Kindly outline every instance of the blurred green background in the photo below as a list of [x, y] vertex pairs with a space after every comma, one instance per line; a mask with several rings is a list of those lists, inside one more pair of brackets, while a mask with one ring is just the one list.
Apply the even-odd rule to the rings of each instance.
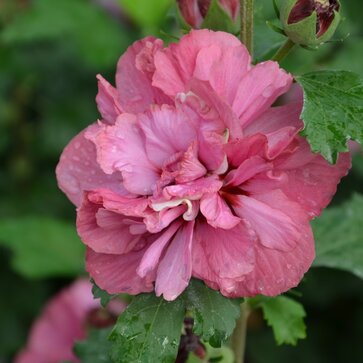
[[[83, 273], [83, 248], [75, 232], [75, 209], [57, 187], [54, 171], [62, 149], [74, 135], [99, 117], [95, 102], [97, 87], [95, 75], [100, 72], [107, 80], [113, 81], [117, 59], [132, 42], [148, 34], [154, 34], [169, 42], [173, 38], [167, 34], [178, 34], [173, 0], [0, 0], [0, 282], [0, 363], [11, 362], [13, 354], [24, 344], [31, 322], [39, 313], [45, 301], [62, 286]], [[363, 281], [349, 273], [330, 269], [316, 268], [309, 272], [298, 289], [301, 295], [297, 299], [303, 303], [307, 311], [308, 338], [296, 347], [276, 347], [272, 334], [258, 313], [250, 318], [247, 348], [247, 363], [280, 362], [339, 363], [344, 362], [363, 363]], [[290, 71], [297, 74], [316, 69], [347, 69], [363, 75], [363, 4], [361, 0], [342, 0], [343, 20], [334, 41], [315, 52], [298, 49], [282, 64]], [[269, 29], [264, 21], [274, 18], [271, 0], [256, 0], [256, 58], [265, 60], [282, 40], [281, 36]], [[333, 204], [338, 205], [356, 192], [363, 194], [363, 156], [359, 153], [354, 156], [354, 169], [340, 186]]]

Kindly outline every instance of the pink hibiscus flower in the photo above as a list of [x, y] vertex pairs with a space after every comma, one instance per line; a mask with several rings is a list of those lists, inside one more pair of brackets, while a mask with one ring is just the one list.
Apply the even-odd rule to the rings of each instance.
[[[94, 299], [91, 291], [92, 285], [86, 280], [82, 279], [76, 281], [70, 286], [64, 289], [53, 298], [45, 307], [43, 311], [32, 327], [26, 348], [15, 358], [15, 363], [57, 363], [67, 360], [75, 363], [80, 361], [74, 355], [72, 350], [75, 341], [85, 339], [88, 326], [99, 327], [111, 326], [114, 322], [114, 318], [105, 311], [101, 309], [99, 301]], [[113, 314], [117, 314], [121, 313], [125, 306], [121, 301], [111, 301], [109, 309]]]
[[346, 174], [350, 166], [350, 154], [341, 154], [337, 165], [330, 165], [321, 156], [312, 153], [307, 142], [298, 135], [304, 125], [299, 118], [302, 107], [301, 93], [296, 97], [287, 97], [289, 102], [279, 106], [274, 105], [275, 101], [290, 89], [293, 78], [274, 62], [269, 61], [252, 66], [249, 53], [236, 37], [226, 33], [198, 30], [184, 36], [179, 43], [163, 48], [161, 39], [147, 38], [137, 42], [119, 59], [115, 88], [100, 76], [97, 102], [102, 119], [75, 137], [65, 149], [57, 169], [59, 185], [77, 207], [77, 229], [82, 240], [88, 247], [86, 262], [87, 269], [98, 285], [109, 292], [135, 294], [155, 290], [157, 295], [171, 301], [183, 292], [192, 276], [203, 280], [211, 287], [230, 297], [278, 294], [296, 286], [314, 259], [314, 241], [309, 221], [318, 215], [330, 201], [342, 176]]

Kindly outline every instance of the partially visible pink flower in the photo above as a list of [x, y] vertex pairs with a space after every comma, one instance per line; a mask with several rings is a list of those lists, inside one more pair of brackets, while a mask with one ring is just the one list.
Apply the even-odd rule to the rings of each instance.
[[[200, 28], [208, 12], [212, 0], [177, 0], [180, 11], [184, 19], [191, 27], [196, 28]], [[240, 7], [240, 0], [219, 0], [219, 2], [222, 7], [232, 19], [234, 22], [237, 19]]]
[[297, 285], [310, 266], [314, 257], [314, 241], [309, 221], [320, 214], [330, 201], [342, 176], [346, 174], [350, 166], [349, 153], [341, 154], [336, 165], [330, 165], [319, 155], [312, 153], [306, 140], [298, 135], [304, 125], [299, 117], [302, 107], [302, 92], [291, 92], [283, 105], [275, 106], [275, 101], [291, 89], [292, 76], [270, 61], [253, 66], [248, 52], [238, 39], [228, 33], [199, 30], [184, 36], [179, 43], [163, 48], [161, 40], [146, 38], [132, 45], [118, 63], [115, 88], [100, 76], [97, 100], [102, 119], [74, 138], [64, 151], [57, 169], [59, 186], [77, 206], [77, 226], [79, 235], [88, 248], [86, 262], [87, 269], [98, 285], [112, 294], [123, 292], [134, 294], [155, 290], [157, 295], [171, 301], [183, 292], [192, 276], [200, 279], [227, 296], [277, 295]]
[[[99, 301], [94, 299], [91, 291], [92, 285], [86, 280], [82, 279], [76, 281], [70, 286], [64, 289], [48, 302], [43, 311], [32, 327], [27, 344], [23, 351], [16, 358], [14, 363], [58, 363], [67, 360], [73, 362], [79, 362], [72, 352], [74, 343], [85, 338], [88, 326], [101, 327], [109, 323], [110, 318], [108, 318], [106, 312], [102, 312]], [[111, 312], [117, 314], [121, 313], [125, 305], [121, 302], [114, 302], [111, 306]]]

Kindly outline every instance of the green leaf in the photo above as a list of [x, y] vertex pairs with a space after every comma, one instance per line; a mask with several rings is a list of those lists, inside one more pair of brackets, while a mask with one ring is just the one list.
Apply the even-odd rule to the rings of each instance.
[[217, 291], [211, 289], [199, 280], [191, 280], [190, 284], [183, 295], [187, 308], [192, 314], [195, 320], [194, 329], [195, 334], [199, 336], [214, 347], [220, 347], [222, 343], [226, 341], [233, 332], [236, 322], [240, 315], [240, 309], [241, 299], [230, 299], [223, 296]]
[[112, 328], [108, 328], [104, 329], [94, 329], [89, 332], [87, 340], [78, 342], [76, 342], [74, 347], [74, 351], [76, 355], [80, 359], [82, 363], [108, 363], [111, 361], [110, 357], [111, 343], [108, 339], [111, 332]]
[[[254, 25], [255, 29], [254, 34], [254, 53], [255, 59], [259, 62], [271, 58], [278, 48], [282, 45], [286, 38], [282, 34], [272, 30], [271, 27], [275, 27], [277, 28], [281, 26], [277, 19], [270, 20], [269, 18], [272, 14], [269, 13], [266, 8], [266, 4], [259, 4], [257, 3], [255, 7], [254, 16]], [[272, 13], [274, 11], [271, 9]]]
[[92, 289], [92, 293], [95, 299], [100, 299], [101, 305], [104, 307], [106, 307], [111, 300], [118, 295], [110, 295], [107, 291], [103, 290], [97, 286], [95, 282], [91, 278], [91, 283], [93, 284]]
[[285, 296], [280, 296], [271, 298], [269, 297], [259, 296], [255, 298], [249, 299], [250, 306], [254, 308], [261, 307], [265, 318], [269, 326], [272, 327], [277, 345], [286, 344], [296, 345], [298, 340], [306, 338], [306, 327], [304, 322], [304, 318], [306, 315], [304, 308], [301, 304]]
[[10, 249], [13, 253], [13, 267], [19, 273], [30, 278], [41, 278], [53, 276], [76, 276], [80, 274], [84, 271], [84, 246], [80, 241], [76, 233], [74, 225], [61, 221], [49, 218], [39, 217], [26, 217], [28, 218], [4, 219], [0, 221], [0, 244]]
[[142, 294], [135, 297], [131, 303], [119, 318], [110, 338], [112, 342], [112, 357], [115, 363], [153, 363], [157, 362], [164, 363], [174, 363], [177, 353], [183, 324], [185, 308], [182, 299], [169, 302], [152, 294]]
[[226, 12], [220, 4], [218, 0], [212, 0], [210, 5], [206, 16], [203, 22], [201, 27], [217, 31], [223, 31], [235, 34], [240, 29], [236, 22], [234, 22], [230, 15]]
[[168, 10], [173, 2], [172, 0], [118, 0], [118, 1], [124, 10], [139, 26], [144, 27], [149, 27], [151, 28], [158, 27], [164, 20]]
[[312, 222], [316, 244], [316, 257], [313, 266], [317, 267], [322, 266], [347, 270], [363, 279], [363, 196], [357, 194], [350, 200], [340, 206], [328, 209], [323, 212], [322, 216]]
[[301, 115], [305, 125], [303, 132], [311, 146], [313, 152], [321, 153], [330, 163], [335, 163], [339, 152], [347, 151], [347, 139], [353, 139], [363, 144], [363, 83], [359, 76], [351, 72], [343, 71], [321, 71], [306, 74], [302, 76], [296, 77], [297, 82], [303, 87], [304, 93], [304, 107]]
[[[0, 39], [8, 43], [20, 42], [24, 43], [38, 41], [50, 40], [66, 38], [83, 57], [92, 65], [98, 67], [108, 66], [114, 64], [130, 41], [129, 33], [118, 24], [111, 18], [100, 8], [89, 2], [80, 0], [33, 0], [27, 10], [18, 14], [10, 24], [2, 31]], [[97, 29], [97, 31], [89, 32], [93, 29]]]

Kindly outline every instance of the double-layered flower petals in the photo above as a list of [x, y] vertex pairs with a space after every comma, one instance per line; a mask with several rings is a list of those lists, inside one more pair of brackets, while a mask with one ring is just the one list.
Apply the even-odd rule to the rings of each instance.
[[97, 102], [102, 118], [74, 138], [65, 149], [57, 169], [59, 185], [77, 207], [77, 229], [82, 240], [88, 247], [87, 270], [99, 286], [109, 292], [137, 294], [154, 290], [168, 300], [173, 300], [183, 292], [192, 277], [198, 278], [228, 297], [279, 294], [297, 285], [312, 263], [314, 256], [314, 241], [309, 221], [320, 214], [330, 201], [342, 176], [346, 174], [350, 166], [349, 154], [341, 154], [336, 165], [330, 165], [321, 156], [312, 153], [308, 144], [299, 134], [304, 125], [299, 117], [302, 107], [302, 94], [298, 92], [281, 102], [281, 96], [289, 92], [293, 82], [292, 76], [270, 61], [253, 66], [248, 52], [238, 39], [228, 33], [199, 30], [185, 36], [177, 43], [164, 48], [160, 39], [147, 38], [133, 44], [118, 62], [115, 88], [100, 76]]

